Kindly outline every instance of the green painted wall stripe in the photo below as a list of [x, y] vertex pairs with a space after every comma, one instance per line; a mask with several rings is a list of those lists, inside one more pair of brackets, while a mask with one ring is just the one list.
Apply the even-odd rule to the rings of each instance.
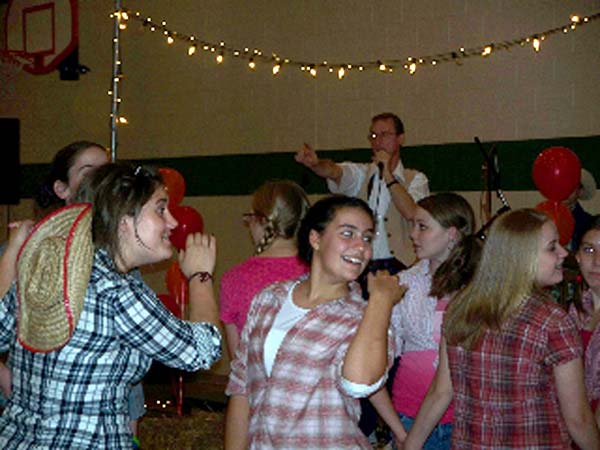
[[[310, 194], [327, 193], [325, 182], [295, 162], [291, 152], [281, 153], [205, 156], [174, 158], [147, 159], [139, 162], [164, 167], [171, 167], [181, 172], [186, 181], [186, 196], [210, 196], [249, 195], [267, 179], [289, 179], [297, 181]], [[484, 187], [481, 175], [482, 155], [476, 143], [457, 143], [453, 144], [415, 146], [402, 148], [402, 159], [407, 167], [415, 168], [427, 174], [432, 191], [479, 191]], [[496, 142], [496, 148], [498, 153], [501, 176], [501, 186], [503, 190], [529, 191], [535, 189], [531, 175], [532, 164], [539, 152], [551, 146], [564, 146], [572, 149], [578, 154], [584, 167], [594, 174], [600, 174], [600, 136], [580, 137]], [[32, 197], [48, 169], [48, 164], [30, 164], [22, 166], [21, 198]], [[370, 161], [371, 149], [347, 149], [349, 150], [320, 151], [318, 155], [338, 161]], [[484, 143], [484, 148], [489, 149], [492, 144]]]

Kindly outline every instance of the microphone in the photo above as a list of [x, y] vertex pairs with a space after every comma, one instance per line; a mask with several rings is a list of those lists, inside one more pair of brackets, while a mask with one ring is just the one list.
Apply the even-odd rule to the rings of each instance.
[[379, 178], [382, 179], [383, 179], [383, 174], [384, 166], [383, 162], [378, 162], [377, 165], [379, 173]]

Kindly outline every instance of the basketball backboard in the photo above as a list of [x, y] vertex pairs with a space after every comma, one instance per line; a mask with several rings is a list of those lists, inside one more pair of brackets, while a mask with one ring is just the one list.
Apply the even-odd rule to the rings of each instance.
[[2, 51], [3, 54], [15, 59], [21, 63], [24, 70], [34, 74], [45, 74], [55, 70], [59, 63], [78, 46], [78, 19], [77, 0], [9, 0], [4, 20], [5, 28], [5, 47]]

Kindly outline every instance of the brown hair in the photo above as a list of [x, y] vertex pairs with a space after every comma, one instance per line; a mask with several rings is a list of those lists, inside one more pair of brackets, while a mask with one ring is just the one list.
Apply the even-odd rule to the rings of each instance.
[[440, 298], [448, 294], [455, 292], [468, 283], [472, 277], [479, 259], [481, 246], [480, 241], [473, 236], [475, 221], [473, 210], [467, 201], [460, 195], [453, 193], [437, 193], [429, 196], [419, 201], [418, 205], [425, 210], [445, 229], [453, 227], [457, 230], [459, 238], [447, 259], [439, 266], [432, 278], [431, 296]]
[[158, 171], [149, 167], [135, 166], [125, 163], [109, 163], [95, 169], [83, 183], [77, 195], [76, 201], [93, 203], [92, 235], [95, 246], [106, 250], [114, 260], [120, 253], [121, 248], [119, 226], [121, 219], [125, 216], [137, 218], [143, 207], [149, 200], [157, 189], [162, 185], [163, 181]]
[[305, 191], [297, 184], [289, 180], [267, 181], [254, 192], [252, 202], [252, 210], [265, 221], [264, 234], [260, 241], [256, 246], [256, 253], [260, 254], [269, 247], [275, 238], [279, 237], [290, 239], [296, 236], [301, 221], [309, 207], [309, 203]]
[[383, 120], [387, 120], [391, 119], [393, 121], [395, 130], [397, 135], [404, 134], [404, 127], [403, 123], [399, 117], [395, 114], [390, 112], [384, 112], [386, 113], [381, 113], [375, 116], [371, 120], [372, 124], [378, 121]]
[[35, 197], [36, 205], [42, 210], [61, 207], [65, 205], [65, 201], [57, 196], [54, 190], [54, 184], [57, 180], [67, 184], [69, 183], [69, 171], [75, 164], [79, 156], [86, 150], [95, 147], [106, 150], [102, 145], [89, 141], [76, 141], [64, 147], [57, 152], [51, 162], [49, 171], [43, 183], [40, 185], [39, 190]]
[[321, 234], [334, 219], [338, 211], [346, 208], [363, 210], [375, 225], [375, 218], [372, 211], [366, 202], [358, 198], [339, 195], [333, 195], [321, 199], [311, 206], [307, 212], [300, 225], [297, 236], [298, 256], [305, 262], [310, 265], [313, 257], [313, 249], [310, 243], [310, 232], [313, 230]]

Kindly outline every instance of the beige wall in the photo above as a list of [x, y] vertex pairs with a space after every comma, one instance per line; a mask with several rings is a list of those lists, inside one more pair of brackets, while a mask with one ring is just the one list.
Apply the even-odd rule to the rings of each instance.
[[[400, 114], [407, 128], [407, 145], [472, 141], [473, 135], [489, 141], [600, 134], [600, 85], [598, 81], [600, 20], [569, 34], [548, 38], [537, 55], [528, 47], [467, 60], [460, 66], [453, 63], [421, 69], [412, 77], [400, 70], [390, 75], [351, 72], [343, 81], [322, 72], [315, 80], [296, 69], [285, 68], [275, 80], [267, 66], [250, 73], [243, 62], [229, 58], [219, 67], [205, 51], [190, 59], [183, 45], [168, 46], [161, 34], [152, 34], [133, 21], [122, 37], [123, 82], [121, 111], [131, 123], [119, 130], [119, 158], [130, 158], [294, 151], [304, 140], [324, 149], [365, 147], [369, 117], [386, 109]], [[295, 59], [357, 61], [427, 55], [525, 36], [566, 23], [570, 13], [590, 14], [600, 11], [600, 0], [538, 0], [534, 1], [452, 0], [309, 0], [248, 2], [244, 1], [150, 0], [128, 3], [156, 21], [165, 20], [172, 29], [212, 41], [224, 40], [232, 46], [256, 48]], [[21, 118], [21, 159], [23, 163], [48, 162], [56, 150], [71, 141], [84, 138], [109, 144], [110, 97], [112, 23], [108, 17], [114, 2], [81, 0], [80, 7], [80, 62], [93, 69], [76, 82], [58, 81], [58, 73], [41, 76], [13, 72], [4, 66], [1, 71], [0, 116]], [[240, 214], [248, 209], [249, 197], [196, 197], [183, 202], [201, 210], [207, 226], [219, 239], [218, 275], [253, 252], [245, 229], [241, 226]], [[506, 193], [512, 207], [531, 206], [542, 200], [538, 193]], [[11, 218], [27, 217], [31, 209], [29, 200], [9, 209]], [[147, 277], [158, 292], [165, 289], [160, 267]], [[479, 193], [466, 193], [477, 212]], [[600, 212], [599, 198], [586, 207]], [[0, 208], [5, 225], [6, 207]], [[225, 362], [217, 370], [226, 371]]]
[[[467, 59], [461, 67], [451, 63], [421, 69], [412, 77], [400, 69], [390, 75], [351, 72], [343, 81], [322, 73], [315, 80], [296, 69], [285, 68], [275, 80], [268, 67], [259, 66], [252, 74], [243, 62], [229, 58], [219, 67], [214, 62], [214, 54], [204, 52], [189, 58], [184, 45], [167, 46], [164, 36], [147, 31], [134, 21], [122, 35], [123, 82], [122, 87], [122, 111], [131, 122], [121, 130], [119, 155], [124, 158], [164, 155], [178, 156], [202, 154], [251, 153], [294, 150], [305, 140], [321, 148], [365, 147], [368, 119], [375, 113], [389, 109], [401, 114], [407, 126], [407, 145], [470, 141], [476, 135], [487, 141], [600, 134], [600, 84], [598, 80], [600, 28], [599, 20], [566, 35], [551, 36], [536, 55], [529, 46], [495, 53], [491, 57]], [[600, 0], [508, 0], [504, 1], [482, 0], [309, 0], [248, 2], [244, 1], [148, 0], [128, 3], [156, 21], [165, 20], [172, 29], [216, 42], [223, 40], [231, 46], [257, 48], [299, 60], [359, 61], [427, 55], [521, 37], [566, 23], [571, 13], [590, 14], [600, 10]], [[57, 72], [42, 77], [22, 74], [9, 79], [10, 88], [3, 87], [0, 115], [22, 118], [22, 159], [24, 163], [48, 161], [55, 150], [81, 136], [109, 143], [108, 127], [112, 24], [108, 16], [114, 2], [106, 1], [80, 1], [80, 61], [93, 70], [76, 82], [59, 81]]]

